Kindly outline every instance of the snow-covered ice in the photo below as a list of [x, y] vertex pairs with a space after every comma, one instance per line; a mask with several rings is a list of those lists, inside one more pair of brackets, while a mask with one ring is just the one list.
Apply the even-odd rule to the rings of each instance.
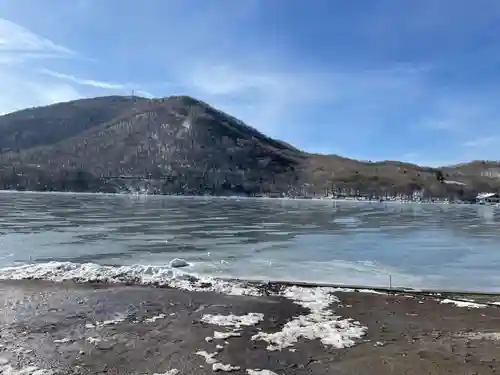
[[100, 339], [102, 338], [96, 337], [89, 337], [86, 339], [89, 343], [94, 344], [96, 344], [104, 340]]
[[491, 340], [496, 340], [494, 341], [500, 340], [500, 332], [468, 332], [470, 333], [466, 333], [462, 336], [464, 336], [471, 339], [484, 340], [482, 339]]
[[181, 372], [177, 369], [173, 369], [169, 370], [164, 373], [155, 373], [152, 375], [177, 375]]
[[139, 285], [152, 285], [165, 286], [190, 291], [210, 291], [230, 295], [248, 295], [257, 296], [261, 294], [257, 288], [242, 282], [227, 281], [211, 277], [196, 277], [177, 268], [166, 266], [143, 265], [117, 266], [100, 265], [93, 263], [49, 262], [45, 263], [30, 264], [0, 268], [0, 280], [21, 280], [25, 279], [46, 280], [55, 282], [72, 281], [83, 283], [90, 282], [117, 284], [126, 284], [131, 283]]
[[215, 372], [220, 371], [229, 372], [241, 370], [239, 366], [233, 366], [229, 364], [224, 364], [216, 362], [212, 366], [212, 370]]
[[283, 293], [284, 296], [293, 300], [298, 304], [309, 309], [311, 313], [296, 317], [284, 325], [281, 331], [272, 333], [260, 332], [253, 336], [251, 340], [262, 340], [268, 342], [267, 349], [272, 351], [279, 350], [292, 346], [301, 338], [310, 340], [319, 339], [325, 345], [329, 345], [339, 348], [351, 347], [355, 344], [354, 339], [359, 339], [364, 335], [367, 329], [351, 319], [343, 319], [334, 315], [332, 311], [327, 308], [332, 304], [340, 302], [338, 298], [331, 294], [332, 290], [328, 288], [305, 288], [293, 286], [286, 289]]
[[218, 354], [217, 352], [209, 353], [205, 351], [202, 350], [195, 353], [197, 355], [204, 357], [207, 364], [211, 364], [216, 363], [216, 361], [214, 357]]
[[457, 307], [477, 308], [484, 308], [488, 306], [486, 305], [473, 302], [464, 301], [448, 299], [445, 299], [440, 301], [441, 304], [453, 304]]
[[232, 327], [239, 328], [243, 326], [252, 326], [257, 324], [264, 319], [264, 314], [260, 313], [250, 313], [245, 315], [239, 316], [231, 314], [229, 315], [217, 315], [207, 314], [203, 315], [201, 321], [205, 323], [227, 327]]
[[241, 335], [241, 333], [233, 331], [229, 332], [221, 332], [215, 331], [214, 334], [213, 339], [221, 340], [225, 340], [232, 337], [240, 337]]
[[148, 318], [147, 317], [144, 321], [147, 323], [152, 323], [156, 321], [157, 320], [166, 318], [166, 315], [162, 313], [159, 313], [161, 314]]
[[20, 369], [16, 369], [13, 367], [9, 365], [2, 365], [4, 366], [0, 366], [0, 374], [5, 375], [53, 375], [54, 371], [51, 370], [41, 369], [35, 366], [30, 366], [24, 367]]
[[58, 339], [52, 341], [55, 343], [67, 343], [72, 341], [71, 339], [67, 338], [62, 338], [64, 339]]

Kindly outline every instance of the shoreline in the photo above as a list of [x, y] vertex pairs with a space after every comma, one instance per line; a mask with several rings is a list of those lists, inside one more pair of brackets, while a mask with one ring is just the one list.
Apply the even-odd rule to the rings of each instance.
[[322, 288], [345, 289], [372, 291], [390, 294], [404, 294], [426, 296], [434, 296], [438, 295], [447, 296], [452, 296], [456, 295], [463, 296], [470, 296], [485, 297], [489, 296], [500, 297], [500, 291], [491, 291], [469, 290], [451, 289], [415, 288], [400, 286], [386, 287], [380, 286], [353, 284], [329, 283], [299, 281], [252, 279], [230, 278], [221, 277], [220, 280], [231, 282], [238, 282], [259, 285], [266, 285], [264, 284], [287, 286], [295, 286], [309, 288]]
[[[498, 328], [500, 307], [470, 304], [462, 307], [427, 296], [379, 294], [348, 291], [332, 291], [328, 300], [323, 290], [288, 289], [285, 295], [274, 295], [279, 286], [272, 287], [269, 295], [251, 296], [130, 285], [62, 283], [32, 280], [0, 281], [0, 302], [4, 307], [4, 314], [0, 315], [0, 373], [49, 375], [70, 374], [123, 374], [202, 375], [215, 373], [251, 374], [248, 370], [272, 372], [253, 374], [266, 375], [278, 374], [295, 375], [336, 373], [345, 375], [378, 373], [398, 375], [406, 373], [414, 375], [461, 373], [493, 374], [498, 367], [497, 354], [500, 347]], [[315, 323], [307, 317], [312, 315], [320, 319], [315, 331], [306, 331], [307, 326]], [[274, 338], [283, 344], [278, 350], [273, 347]], [[302, 320], [300, 331], [295, 331], [294, 323]], [[28, 368], [32, 372], [19, 372]]]
[[[184, 199], [235, 199], [264, 200], [306, 201], [321, 202], [363, 203], [396, 204], [451, 205], [480, 205], [476, 203], [464, 202], [451, 202], [438, 198], [434, 198], [430, 200], [419, 200], [389, 199], [385, 200], [373, 199], [339, 198], [335, 198], [327, 196], [319, 197], [285, 197], [263, 196], [218, 195], [158, 194], [126, 192], [82, 192], [60, 191], [47, 191], [25, 190], [10, 190], [0, 189], [0, 193], [29, 194], [60, 195], [77, 195], [100, 196], [112, 196], [136, 198], [161, 197]], [[484, 205], [494, 207], [497, 205]]]
[[442, 296], [465, 295], [479, 298], [492, 296], [500, 298], [500, 291], [498, 287], [493, 287], [458, 289], [441, 286], [409, 286], [392, 284], [388, 274], [388, 282], [377, 284], [319, 281], [303, 279], [236, 277], [192, 272], [189, 268], [172, 266], [171, 264], [136, 264], [124, 265], [102, 264], [90, 262], [81, 263], [64, 261], [50, 261], [48, 262], [26, 262], [7, 265], [0, 267], [0, 282], [14, 280], [38, 280], [42, 282], [74, 282], [79, 284], [126, 285], [165, 287], [170, 287], [188, 290], [206, 290], [207, 286], [215, 290], [225, 291], [233, 289], [247, 289], [252, 292], [260, 289], [280, 287], [323, 288], [339, 290], [366, 291], [384, 294], [406, 294], [416, 296]]

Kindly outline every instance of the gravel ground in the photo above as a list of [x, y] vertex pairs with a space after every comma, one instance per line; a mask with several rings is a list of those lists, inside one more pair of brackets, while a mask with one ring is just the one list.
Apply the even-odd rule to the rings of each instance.
[[[339, 349], [324, 345], [318, 340], [300, 340], [294, 346], [278, 351], [268, 351], [266, 341], [250, 339], [259, 332], [277, 332], [294, 317], [307, 314], [308, 310], [283, 297], [268, 297], [230, 296], [208, 292], [189, 292], [165, 288], [129, 286], [104, 286], [34, 281], [0, 282], [0, 328], [0, 374], [144, 374], [181, 375], [214, 374], [214, 366], [196, 352], [218, 353], [213, 356], [215, 363], [234, 366], [233, 374], [249, 374], [248, 370], [264, 369], [279, 374], [334, 374], [338, 375], [409, 374], [413, 375], [446, 374], [496, 374], [500, 367], [500, 307], [492, 305], [479, 308], [457, 307], [453, 304], [443, 304], [435, 297], [346, 292], [335, 293], [341, 302], [331, 306], [337, 315], [356, 320], [369, 329], [354, 347]], [[263, 320], [254, 325], [244, 326], [237, 332], [239, 336], [207, 341], [206, 337], [214, 337], [214, 331], [228, 332], [228, 329], [201, 321], [205, 314], [244, 315], [250, 313], [263, 313]], [[257, 372], [251, 375], [268, 375], [273, 373]], [[493, 297], [481, 297], [486, 301], [493, 301]]]

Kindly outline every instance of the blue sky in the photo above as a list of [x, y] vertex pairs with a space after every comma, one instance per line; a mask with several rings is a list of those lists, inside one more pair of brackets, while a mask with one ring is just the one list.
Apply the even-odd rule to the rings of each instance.
[[365, 0], [347, 1], [325, 0], [144, 0], [0, 0], [0, 114], [26, 107], [85, 97], [136, 92], [148, 96], [191, 95], [230, 113], [262, 131], [311, 152], [330, 153], [366, 160], [395, 159], [430, 165], [441, 165], [476, 159], [500, 159], [500, 2], [493, 0], [392, 0]]

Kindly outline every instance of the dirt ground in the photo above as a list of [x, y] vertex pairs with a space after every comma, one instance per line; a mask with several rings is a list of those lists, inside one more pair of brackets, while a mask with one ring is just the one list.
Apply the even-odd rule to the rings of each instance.
[[[213, 369], [197, 351], [213, 352], [215, 344], [204, 339], [214, 334], [214, 327], [199, 321], [204, 314], [229, 314], [242, 315], [253, 312], [264, 314], [264, 320], [257, 325], [243, 328], [241, 337], [231, 337], [218, 350], [217, 361], [241, 368], [232, 374], [247, 374], [247, 369], [266, 369], [278, 374], [317, 374], [358, 375], [389, 374], [406, 375], [477, 374], [486, 375], [500, 373], [500, 307], [469, 308], [440, 303], [436, 296], [399, 296], [352, 292], [336, 292], [342, 304], [330, 306], [339, 315], [352, 318], [368, 327], [367, 334], [351, 348], [337, 349], [323, 345], [320, 341], [299, 341], [291, 350], [267, 351], [265, 342], [249, 339], [259, 331], [279, 331], [284, 324], [294, 317], [309, 311], [282, 297], [260, 297], [230, 296], [207, 292], [187, 292], [179, 290], [132, 286], [101, 286], [62, 284], [36, 281], [0, 282], [0, 374], [23, 374], [42, 375], [51, 374], [174, 374], [173, 368], [181, 375], [213, 374]], [[164, 314], [162, 318], [147, 323], [145, 319]], [[95, 321], [111, 321], [98, 328]], [[12, 372], [23, 367], [26, 372]]]

